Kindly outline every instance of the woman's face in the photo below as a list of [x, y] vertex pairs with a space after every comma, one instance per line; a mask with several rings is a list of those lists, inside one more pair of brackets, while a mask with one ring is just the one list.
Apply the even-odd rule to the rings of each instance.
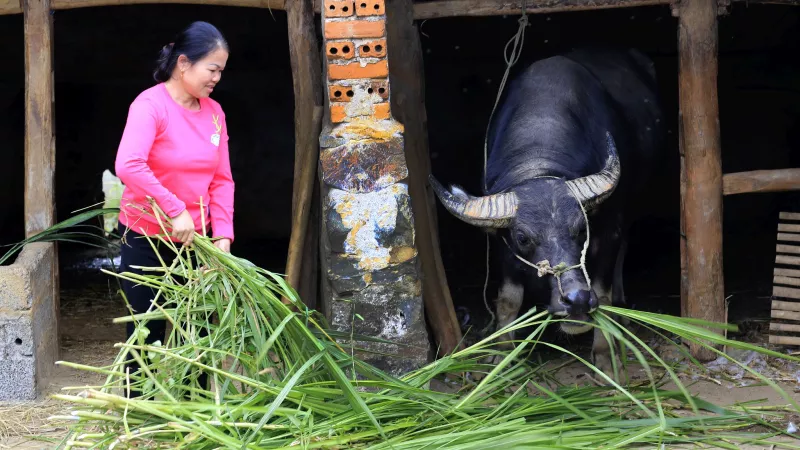
[[181, 55], [178, 60], [178, 67], [182, 73], [181, 79], [184, 89], [190, 94], [197, 98], [209, 97], [215, 86], [220, 80], [228, 58], [228, 52], [221, 48], [218, 48], [193, 64], [188, 59], [185, 55]]

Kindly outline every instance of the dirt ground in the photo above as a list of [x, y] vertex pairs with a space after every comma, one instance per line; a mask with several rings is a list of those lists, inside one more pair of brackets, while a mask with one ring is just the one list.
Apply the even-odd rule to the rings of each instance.
[[[96, 270], [80, 271], [65, 270], [62, 275], [61, 316], [61, 360], [96, 366], [112, 363], [116, 353], [113, 345], [125, 338], [124, 325], [113, 324], [111, 319], [126, 315], [124, 303], [118, 294], [115, 280], [105, 275], [98, 274]], [[49, 398], [50, 394], [57, 393], [66, 387], [82, 387], [102, 384], [103, 376], [58, 365], [45, 394], [35, 401], [21, 404], [0, 404], [0, 449], [53, 449], [67, 434], [67, 429], [54, 427], [46, 421], [49, 416], [68, 413], [67, 405]], [[768, 386], [745, 386], [755, 382], [750, 376], [729, 366], [711, 364], [717, 370], [707, 377], [685, 373], [681, 375], [683, 383], [687, 385], [691, 393], [715, 404], [723, 406], [744, 402], [758, 402], [762, 405], [785, 405], [786, 401]], [[796, 400], [800, 402], [800, 366], [780, 365], [744, 352], [734, 355], [774, 380]], [[594, 383], [593, 379], [578, 362], [562, 368], [557, 378], [564, 384]], [[748, 341], [765, 344], [764, 328], [756, 327], [747, 334]], [[784, 442], [795, 447], [778, 446], [773, 448], [800, 448], [800, 440], [783, 437], [774, 442]], [[781, 427], [800, 426], [800, 416], [788, 416]], [[772, 448], [760, 446], [740, 446], [741, 449]], [[632, 377], [642, 376], [637, 370], [632, 370]]]

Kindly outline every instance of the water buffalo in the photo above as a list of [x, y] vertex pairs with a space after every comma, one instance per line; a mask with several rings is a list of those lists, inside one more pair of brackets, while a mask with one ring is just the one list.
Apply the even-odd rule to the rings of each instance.
[[[648, 179], [663, 153], [664, 129], [657, 93], [655, 70], [651, 60], [636, 50], [600, 49], [581, 49], [569, 53], [537, 61], [522, 71], [506, 88], [490, 125], [488, 137], [488, 156], [483, 197], [471, 196], [455, 185], [449, 192], [431, 175], [430, 182], [437, 196], [448, 211], [466, 223], [479, 227], [501, 238], [494, 247], [503, 250], [503, 279], [496, 302], [498, 327], [505, 326], [517, 317], [526, 290], [537, 298], [549, 298], [549, 309], [552, 314], [580, 321], [575, 323], [562, 322], [561, 329], [568, 334], [582, 334], [591, 329], [589, 314], [601, 304], [624, 304], [622, 268], [626, 245], [625, 235], [642, 201], [648, 201]], [[610, 345], [596, 329], [592, 351], [593, 364], [607, 373], [611, 373]], [[531, 263], [548, 262], [551, 267], [567, 267], [559, 279], [551, 273], [540, 278], [535, 269], [521, 260]], [[590, 240], [586, 255], [586, 275], [580, 265], [588, 230], [584, 210], [588, 216]]]

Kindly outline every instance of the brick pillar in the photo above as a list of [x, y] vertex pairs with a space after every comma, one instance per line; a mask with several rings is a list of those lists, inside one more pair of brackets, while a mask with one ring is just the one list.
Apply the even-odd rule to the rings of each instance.
[[323, 263], [327, 282], [323, 300], [333, 328], [348, 333], [354, 325], [354, 333], [386, 339], [413, 347], [356, 341], [357, 346], [400, 355], [395, 357], [383, 357], [365, 354], [360, 357], [393, 374], [401, 374], [427, 363], [430, 349], [424, 314], [420, 265], [415, 241], [413, 216], [407, 183], [408, 172], [404, 152], [403, 125], [392, 118], [390, 112], [385, 7], [384, 0], [325, 0], [322, 10], [327, 100], [326, 121], [320, 137], [320, 169], [322, 184], [323, 220]]

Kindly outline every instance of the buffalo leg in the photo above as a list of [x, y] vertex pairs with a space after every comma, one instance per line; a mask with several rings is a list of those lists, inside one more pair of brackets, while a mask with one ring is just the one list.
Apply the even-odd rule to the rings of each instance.
[[[523, 301], [524, 293], [524, 286], [516, 282], [510, 277], [506, 276], [500, 289], [496, 300], [497, 324], [497, 331], [513, 322], [517, 317]], [[509, 341], [513, 339], [513, 332], [508, 332], [502, 335], [502, 341]], [[510, 343], [504, 342], [502, 346], [508, 348], [514, 346]]]
[[[614, 299], [620, 297], [623, 293], [617, 276], [622, 263], [620, 259], [625, 247], [622, 237], [622, 219], [621, 214], [600, 216], [592, 228], [593, 235], [591, 267], [592, 271], [592, 288], [598, 298], [600, 305], [606, 306], [611, 305]], [[618, 370], [621, 366], [618, 351], [615, 351], [612, 358], [611, 346], [614, 342], [609, 342], [598, 327], [594, 331], [592, 350], [592, 360], [594, 365], [610, 377], [616, 379], [614, 375], [614, 363], [616, 362]]]
[[627, 239], [623, 237], [620, 245], [614, 270], [613, 281], [613, 290], [612, 305], [621, 307], [625, 307], [627, 304], [624, 293], [623, 276], [624, 261], [627, 250]]

